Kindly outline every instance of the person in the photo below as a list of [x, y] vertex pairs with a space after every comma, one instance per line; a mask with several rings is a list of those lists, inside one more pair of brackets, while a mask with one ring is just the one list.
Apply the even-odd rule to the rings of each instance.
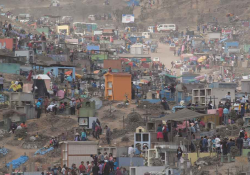
[[118, 167], [118, 163], [115, 157], [113, 160], [113, 169], [116, 170], [118, 170], [116, 169], [120, 167]]
[[244, 128], [242, 128], [239, 133], [239, 137], [242, 138], [244, 138], [245, 134], [245, 132]]
[[49, 101], [48, 97], [45, 97], [44, 104], [44, 108], [46, 114], [47, 112], [47, 108], [49, 105]]
[[227, 155], [228, 151], [227, 144], [227, 138], [225, 138], [222, 142], [222, 147], [223, 155]]
[[171, 85], [170, 90], [171, 94], [171, 98], [174, 99], [175, 99], [175, 93], [176, 89], [175, 89], [174, 85]]
[[0, 91], [4, 91], [3, 90], [4, 79], [2, 75], [0, 75]]
[[37, 119], [39, 119], [41, 115], [42, 109], [42, 107], [41, 100], [39, 99], [35, 106], [35, 107], [37, 111]]
[[161, 124], [159, 124], [157, 130], [157, 140], [160, 141], [158, 140], [163, 139], [163, 135], [162, 128]]
[[179, 162], [182, 156], [183, 152], [181, 148], [182, 147], [178, 147], [177, 152], [177, 158]]
[[58, 175], [59, 173], [58, 169], [55, 165], [52, 169], [53, 175]]
[[55, 83], [52, 88], [54, 95], [55, 97], [57, 95], [58, 89], [58, 87]]
[[71, 86], [71, 98], [75, 97], [74, 96], [75, 91], [76, 87], [75, 83], [76, 82], [72, 81]]
[[116, 169], [115, 175], [123, 175], [122, 172], [118, 166]]
[[64, 112], [65, 108], [65, 106], [63, 102], [60, 102], [59, 110], [60, 112]]
[[229, 91], [225, 98], [229, 100], [231, 103], [231, 96]]
[[223, 110], [224, 124], [225, 125], [229, 124], [228, 123], [228, 120], [229, 110], [225, 107]]
[[212, 152], [212, 140], [210, 136], [207, 141], [208, 141], [208, 151], [211, 152]]
[[103, 171], [103, 175], [109, 175], [110, 171], [110, 166], [108, 162], [108, 160], [104, 160], [105, 164], [104, 162]]
[[47, 109], [47, 112], [53, 112], [55, 107], [58, 105], [55, 104], [51, 104], [47, 107], [46, 111]]
[[203, 151], [206, 152], [207, 152], [208, 140], [207, 142], [207, 137], [206, 135], [203, 139], [202, 143]]
[[20, 126], [23, 128], [27, 128], [27, 124], [26, 126], [25, 122], [22, 122]]
[[244, 140], [240, 137], [238, 137], [236, 141], [236, 145], [240, 152], [240, 157], [242, 155], [243, 141]]
[[53, 69], [51, 69], [48, 73], [47, 71], [47, 75], [51, 78], [54, 76], [53, 71]]
[[62, 175], [69, 175], [67, 174], [66, 173], [66, 166], [65, 163], [61, 171]]
[[111, 133], [110, 128], [106, 125], [105, 129], [106, 127], [106, 139], [108, 144], [110, 145], [111, 143], [110, 139], [111, 141]]
[[20, 87], [19, 92], [22, 92], [23, 90], [23, 83], [21, 79], [19, 79], [18, 85], [20, 85], [21, 89]]
[[92, 169], [92, 174], [94, 175], [98, 175], [99, 170], [99, 166], [96, 164], [95, 164]]
[[122, 173], [122, 175], [128, 175], [128, 170], [127, 172], [126, 168], [123, 168]]
[[235, 146], [235, 142], [231, 139], [230, 140], [227, 144], [227, 150], [230, 155], [230, 153], [231, 147], [234, 146]]
[[80, 133], [76, 133], [75, 136], [74, 142], [75, 141], [81, 141], [79, 134]]
[[134, 154], [134, 145], [131, 145], [128, 149], [128, 154], [129, 156], [133, 156]]
[[92, 166], [88, 160], [87, 162], [87, 174], [90, 175], [92, 167]]
[[213, 109], [212, 101], [210, 101], [208, 105], [208, 109]]
[[201, 141], [200, 139], [199, 144], [200, 152], [201, 152], [205, 151], [203, 149], [203, 137], [201, 137]]
[[76, 103], [74, 98], [72, 98], [70, 102], [70, 111], [71, 115], [75, 115], [75, 111]]
[[81, 161], [81, 165], [79, 167], [79, 173], [82, 174], [80, 173], [84, 174], [86, 171], [86, 166], [85, 168], [84, 163], [85, 162]]
[[94, 138], [96, 138], [95, 129], [96, 125], [96, 121], [94, 120], [93, 119], [92, 126], [92, 134]]
[[98, 175], [102, 175], [103, 169], [103, 165], [99, 160], [98, 165], [99, 169], [98, 174]]
[[84, 129], [81, 134], [81, 139], [82, 141], [86, 141], [87, 139], [86, 130]]
[[13, 134], [14, 134], [14, 133], [17, 128], [17, 127], [16, 123], [12, 123], [11, 126], [11, 130]]
[[95, 131], [95, 135], [96, 139], [100, 139], [100, 127], [96, 122]]
[[168, 142], [168, 131], [169, 133], [166, 123], [163, 127], [163, 137], [165, 142]]
[[221, 141], [218, 135], [215, 139], [215, 145], [217, 153], [221, 153], [220, 141]]

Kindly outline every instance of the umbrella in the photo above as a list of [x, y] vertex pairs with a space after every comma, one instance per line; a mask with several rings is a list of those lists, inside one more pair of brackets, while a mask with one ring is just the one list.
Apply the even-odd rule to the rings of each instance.
[[81, 79], [83, 76], [79, 74], [75, 74], [75, 76], [77, 79]]
[[65, 72], [65, 75], [71, 75], [72, 73], [72, 71], [69, 71]]
[[190, 61], [196, 61], [198, 58], [194, 56], [192, 57], [190, 57]]
[[135, 67], [136, 66], [135, 63], [131, 62], [129, 62], [128, 65], [130, 65], [132, 68], [132, 66]]
[[146, 84], [150, 81], [144, 79], [142, 79], [139, 81]]
[[203, 56], [201, 57], [196, 61], [200, 63], [201, 62], [205, 61], [206, 60], [206, 56]]
[[97, 74], [101, 71], [100, 70], [96, 70], [92, 73]]

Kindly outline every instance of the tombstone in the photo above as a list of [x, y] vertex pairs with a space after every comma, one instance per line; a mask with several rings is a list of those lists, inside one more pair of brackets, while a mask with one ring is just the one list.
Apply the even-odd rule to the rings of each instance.
[[148, 93], [147, 91], [146, 98], [147, 99], [153, 99], [153, 94], [150, 90]]

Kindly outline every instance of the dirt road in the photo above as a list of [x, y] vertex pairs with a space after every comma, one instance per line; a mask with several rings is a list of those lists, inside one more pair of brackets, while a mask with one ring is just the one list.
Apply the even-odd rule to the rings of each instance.
[[[177, 56], [174, 56], [173, 51], [170, 51], [169, 49], [169, 45], [167, 44], [163, 44], [159, 43], [158, 46], [157, 53], [150, 53], [151, 57], [152, 60], [155, 57], [159, 57], [161, 62], [169, 69], [171, 68], [171, 62], [174, 61], [181, 59]], [[176, 72], [178, 76], [180, 72], [179, 69], [174, 69], [172, 70], [176, 71]]]

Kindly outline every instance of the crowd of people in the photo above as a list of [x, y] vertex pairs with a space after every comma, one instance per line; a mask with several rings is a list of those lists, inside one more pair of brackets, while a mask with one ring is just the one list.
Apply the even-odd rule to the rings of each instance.
[[76, 164], [72, 164], [70, 168], [65, 165], [63, 167], [59, 166], [54, 166], [53, 168], [49, 168], [48, 173], [47, 171], [46, 175], [93, 175], [128, 175], [128, 172], [125, 167], [118, 167], [118, 163], [116, 159], [116, 158], [113, 157], [112, 153], [106, 153], [108, 152], [103, 153], [103, 154], [99, 152], [98, 155], [92, 155], [90, 156], [92, 160], [93, 161], [86, 161], [86, 163], [82, 160], [78, 168]]

